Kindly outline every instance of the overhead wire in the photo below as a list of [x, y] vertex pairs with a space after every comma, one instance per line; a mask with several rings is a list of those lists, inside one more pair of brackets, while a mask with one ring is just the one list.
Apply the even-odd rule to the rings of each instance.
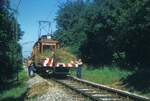
[[19, 0], [18, 3], [17, 7], [16, 8], [17, 12], [21, 3], [21, 0]]

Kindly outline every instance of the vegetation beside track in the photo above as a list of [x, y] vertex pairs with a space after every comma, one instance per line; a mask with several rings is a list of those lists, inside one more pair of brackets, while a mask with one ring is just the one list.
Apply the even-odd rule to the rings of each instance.
[[[150, 92], [148, 91], [144, 92], [140, 90], [138, 90], [135, 88], [131, 86], [127, 86], [129, 85], [124, 81], [127, 80], [130, 76], [134, 75], [135, 71], [123, 70], [119, 68], [111, 67], [111, 68], [106, 66], [102, 68], [92, 69], [90, 69], [85, 66], [82, 69], [82, 79], [88, 80], [96, 83], [107, 85], [111, 87], [117, 88], [119, 89], [126, 90], [131, 92], [136, 93], [147, 96], [148, 97], [150, 97]], [[71, 75], [76, 76], [76, 74], [75, 70], [72, 70], [71, 73]]]
[[[16, 18], [16, 13], [15, 9], [11, 8], [10, 5], [10, 0], [0, 0], [0, 84], [6, 83], [10, 80], [13, 80], [15, 77], [19, 68], [17, 68], [22, 66], [22, 51], [21, 47], [19, 43], [19, 41], [21, 38], [23, 34], [23, 33], [18, 22]], [[1, 89], [1, 85], [0, 87]]]
[[26, 82], [28, 78], [27, 73], [23, 70], [22, 69], [19, 73], [19, 80], [17, 81], [13, 81], [8, 84], [7, 85], [8, 88], [4, 89], [0, 91], [0, 101], [24, 101], [22, 99], [24, 98], [24, 94], [25, 94], [27, 90], [27, 86]]
[[[62, 47], [67, 47], [70, 52], [78, 56], [83, 60], [84, 64], [93, 65], [95, 70], [84, 70], [83, 78], [92, 81], [98, 82], [112, 86], [116, 86], [120, 88], [127, 88], [131, 91], [138, 91], [144, 94], [149, 94], [150, 90], [150, 79], [149, 81], [150, 73], [150, 67], [149, 69], [150, 63], [150, 33], [150, 16], [150, 0], [91, 0], [75, 0], [71, 1], [66, 1], [64, 4], [60, 5], [56, 18], [56, 23], [58, 28], [55, 33], [53, 37], [60, 41]], [[99, 70], [96, 68], [97, 66], [114, 65], [114, 64], [122, 69], [129, 70], [133, 69], [134, 72], [129, 73], [123, 70], [113, 69], [115, 68], [109, 69], [101, 69]]]
[[[127, 76], [132, 74], [132, 72], [130, 71], [121, 70], [117, 68], [111, 68], [105, 67], [97, 69], [88, 69], [85, 67], [83, 67], [82, 70], [82, 78], [90, 81], [102, 84], [111, 85], [109, 86], [115, 87], [117, 85], [121, 83], [121, 81], [119, 81], [123, 78], [126, 78]], [[73, 75], [75, 75], [75, 72], [72, 72]]]

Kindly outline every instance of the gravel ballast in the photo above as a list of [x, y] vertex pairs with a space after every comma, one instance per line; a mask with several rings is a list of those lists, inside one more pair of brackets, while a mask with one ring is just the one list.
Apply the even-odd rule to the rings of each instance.
[[29, 87], [27, 92], [26, 95], [25, 101], [87, 101], [82, 98], [80, 99], [79, 97], [81, 96], [77, 96], [72, 93], [71, 93], [66, 89], [62, 89], [64, 88], [60, 87], [60, 85], [50, 80], [47, 80], [37, 75], [36, 76], [31, 78], [27, 81], [28, 87]]

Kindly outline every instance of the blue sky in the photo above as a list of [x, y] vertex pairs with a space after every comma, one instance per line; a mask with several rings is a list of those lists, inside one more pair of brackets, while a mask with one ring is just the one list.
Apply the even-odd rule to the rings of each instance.
[[[52, 22], [52, 27], [51, 27], [54, 32], [56, 29], [56, 24], [54, 20], [57, 14], [58, 9], [58, 5], [61, 3], [65, 2], [67, 0], [21, 0], [21, 3], [18, 10], [19, 12], [19, 14], [17, 16], [18, 21], [21, 26], [21, 29], [25, 32], [23, 38], [22, 36], [22, 40], [19, 42], [22, 44], [23, 50], [23, 54], [25, 57], [31, 54], [32, 47], [34, 43], [38, 38], [38, 21], [41, 20], [48, 20]], [[11, 2], [11, 6], [12, 8], [16, 8], [17, 5], [19, 0], [10, 0]], [[28, 44], [24, 44], [25, 42], [29, 42]], [[33, 40], [34, 42], [32, 42]]]

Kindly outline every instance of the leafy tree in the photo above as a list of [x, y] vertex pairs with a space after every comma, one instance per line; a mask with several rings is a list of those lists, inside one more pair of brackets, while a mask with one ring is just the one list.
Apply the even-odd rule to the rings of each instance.
[[9, 1], [7, 0], [1, 0], [0, 3], [0, 49], [0, 65], [1, 63], [0, 70], [0, 80], [2, 83], [6, 82], [11, 79], [16, 75], [17, 70], [17, 65], [20, 66], [21, 66], [22, 62], [21, 63], [22, 57], [21, 48], [18, 42], [22, 35], [22, 33], [21, 31], [18, 23], [14, 16], [14, 11], [10, 8]]
[[82, 13], [85, 7], [85, 5], [83, 1], [82, 0], [79, 0], [75, 1], [69, 1], [64, 4], [61, 5], [59, 10], [58, 12], [58, 16], [56, 18], [57, 26], [58, 30], [56, 32], [54, 37], [60, 41], [62, 46], [68, 46], [73, 48], [71, 49], [74, 54], [78, 54], [79, 53], [78, 49], [80, 45], [86, 38], [86, 36], [82, 29], [82, 21], [83, 23], [82, 17]]
[[110, 0], [92, 0], [88, 1], [78, 0], [73, 1], [67, 1], [64, 5], [60, 7], [58, 14], [56, 18], [58, 29], [54, 35], [56, 39], [60, 40], [62, 42], [63, 46], [67, 46], [71, 47], [76, 46], [78, 51], [76, 54], [80, 55], [84, 60], [86, 62], [90, 64], [101, 65], [111, 64], [112, 60], [113, 61], [122, 66], [126, 66], [142, 68], [147, 68], [150, 64], [149, 59], [150, 61], [150, 47], [149, 49], [150, 43], [149, 27], [150, 19], [150, 1], [148, 0]]
[[120, 48], [116, 50], [120, 50], [125, 52], [126, 60], [125, 64], [136, 67], [142, 67], [143, 68], [149, 65], [150, 62], [149, 61], [150, 56], [148, 50], [149, 52], [149, 41], [150, 37], [148, 33], [149, 33], [149, 13], [149, 1], [147, 0], [140, 0], [142, 1], [136, 0], [132, 0], [134, 1], [128, 0], [121, 0], [121, 6], [120, 11], [119, 9], [120, 14], [117, 19], [118, 19], [118, 21], [116, 25], [116, 27], [118, 35], [116, 42], [117, 42], [116, 45], [117, 46]]
[[[86, 33], [88, 38], [87, 39], [86, 43], [83, 44], [83, 48], [82, 46], [81, 48], [82, 54], [83, 55], [85, 59], [90, 59], [86, 61], [89, 63], [91, 62], [93, 64], [100, 65], [111, 64], [113, 58], [113, 54], [114, 50], [113, 44], [115, 29], [117, 10], [119, 6], [119, 2], [118, 2], [114, 0], [104, 0], [106, 1], [100, 0], [95, 0], [95, 1], [90, 4], [92, 5], [87, 6], [87, 8], [85, 12], [85, 17], [84, 15], [85, 23], [86, 23], [84, 27]], [[84, 48], [85, 45], [86, 48]], [[88, 51], [83, 51], [86, 50]]]

